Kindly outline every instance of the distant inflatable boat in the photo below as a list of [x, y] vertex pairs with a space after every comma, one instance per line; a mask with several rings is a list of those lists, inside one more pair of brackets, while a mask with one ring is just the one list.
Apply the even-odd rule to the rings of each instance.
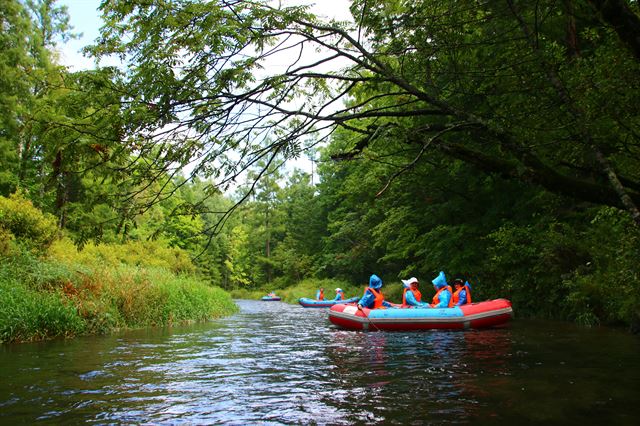
[[359, 309], [355, 304], [332, 306], [329, 312], [329, 318], [332, 323], [342, 328], [356, 330], [392, 330], [403, 331], [433, 329], [480, 329], [504, 324], [512, 318], [513, 313], [510, 301], [503, 298], [450, 308], [414, 308], [380, 309], [371, 310], [366, 308]]
[[314, 299], [306, 298], [300, 298], [298, 301], [300, 305], [306, 308], [324, 308], [331, 307], [338, 304], [354, 303], [359, 301], [360, 297], [353, 297], [353, 298], [342, 300], [327, 300], [319, 301]]
[[264, 301], [280, 301], [281, 299], [280, 297], [276, 296], [263, 296], [261, 300]]

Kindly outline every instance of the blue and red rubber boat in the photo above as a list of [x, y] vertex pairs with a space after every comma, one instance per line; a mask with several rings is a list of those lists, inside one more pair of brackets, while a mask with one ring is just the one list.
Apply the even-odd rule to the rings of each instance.
[[324, 308], [331, 307], [338, 304], [355, 303], [359, 301], [360, 297], [353, 297], [353, 298], [342, 300], [325, 300], [319, 301], [314, 299], [306, 298], [300, 298], [298, 301], [300, 305], [306, 308]]
[[271, 296], [267, 295], [268, 296], [264, 296], [260, 299], [263, 301], [279, 301], [282, 299], [278, 296], [274, 296], [276, 295]]
[[403, 331], [433, 329], [474, 329], [485, 328], [504, 324], [512, 318], [513, 313], [510, 301], [503, 299], [498, 299], [449, 308], [395, 308], [370, 310], [366, 308], [358, 308], [356, 304], [342, 304], [331, 307], [329, 314], [329, 320], [334, 324], [342, 328], [354, 330], [376, 330]]

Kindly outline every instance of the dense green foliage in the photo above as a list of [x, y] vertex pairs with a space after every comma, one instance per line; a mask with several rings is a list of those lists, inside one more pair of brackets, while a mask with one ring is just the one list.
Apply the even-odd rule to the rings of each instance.
[[16, 192], [8, 198], [0, 196], [0, 234], [2, 237], [3, 244], [0, 248], [0, 253], [5, 255], [9, 254], [20, 246], [32, 250], [39, 251], [48, 248], [54, 240], [57, 234], [57, 228], [54, 217], [49, 214], [44, 214], [39, 210], [33, 207], [32, 203]]
[[104, 333], [115, 329], [157, 325], [169, 325], [186, 321], [205, 320], [235, 312], [237, 308], [228, 293], [217, 287], [212, 287], [194, 275], [195, 269], [186, 252], [179, 248], [171, 248], [157, 242], [116, 244], [87, 244], [81, 252], [69, 239], [54, 239], [57, 228], [49, 216], [43, 214], [20, 196], [16, 195], [8, 199], [0, 196], [0, 230], [5, 242], [0, 258], [0, 341], [22, 341], [90, 333]]
[[[516, 1], [351, 1], [353, 22], [323, 22], [303, 7], [270, 7], [267, 2], [176, 0], [103, 2], [104, 25], [100, 39], [86, 50], [97, 58], [117, 54], [124, 66], [72, 73], [56, 64], [50, 50], [70, 35], [65, 12], [51, 1], [7, 0], [0, 8], [2, 27], [0, 73], [0, 196], [0, 255], [7, 259], [41, 256], [42, 267], [56, 270], [46, 282], [72, 283], [73, 295], [82, 294], [82, 270], [136, 289], [136, 297], [117, 299], [115, 288], [92, 301], [103, 313], [93, 322], [119, 325], [163, 323], [197, 314], [143, 305], [137, 296], [179, 305], [189, 284], [134, 287], [149, 281], [137, 268], [195, 275], [240, 297], [256, 297], [275, 289], [289, 301], [314, 294], [318, 285], [360, 294], [371, 272], [383, 276], [387, 296], [398, 303], [401, 292], [399, 278], [418, 276], [425, 299], [431, 296], [430, 280], [440, 271], [467, 278], [474, 287], [474, 299], [505, 297], [512, 300], [517, 315], [562, 318], [587, 324], [616, 323], [640, 326], [640, 166], [640, 44], [640, 11], [635, 0]], [[33, 278], [8, 267], [2, 287], [27, 292], [39, 289]], [[313, 173], [283, 171], [282, 163], [306, 155], [313, 159]], [[68, 314], [68, 307], [46, 292], [38, 295], [50, 301], [52, 323]], [[31, 212], [28, 199], [41, 211]]]

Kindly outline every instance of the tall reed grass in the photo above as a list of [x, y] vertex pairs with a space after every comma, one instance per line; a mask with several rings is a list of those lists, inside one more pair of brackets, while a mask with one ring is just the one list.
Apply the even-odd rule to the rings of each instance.
[[89, 252], [78, 252], [70, 242], [61, 241], [53, 244], [46, 259], [27, 251], [0, 257], [0, 342], [39, 340], [54, 337], [69, 337], [81, 334], [107, 333], [118, 329], [165, 325], [194, 321], [201, 321], [230, 314], [237, 311], [237, 307], [227, 292], [204, 282], [192, 274], [181, 272], [189, 269], [181, 253], [158, 247], [146, 251], [138, 245], [93, 246]]

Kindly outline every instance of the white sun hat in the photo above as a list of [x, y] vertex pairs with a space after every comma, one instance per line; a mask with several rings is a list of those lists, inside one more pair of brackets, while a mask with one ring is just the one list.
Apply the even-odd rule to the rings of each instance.
[[417, 278], [413, 277], [410, 278], [406, 280], [401, 280], [405, 287], [409, 287], [410, 285], [414, 283], [418, 283], [419, 282]]

